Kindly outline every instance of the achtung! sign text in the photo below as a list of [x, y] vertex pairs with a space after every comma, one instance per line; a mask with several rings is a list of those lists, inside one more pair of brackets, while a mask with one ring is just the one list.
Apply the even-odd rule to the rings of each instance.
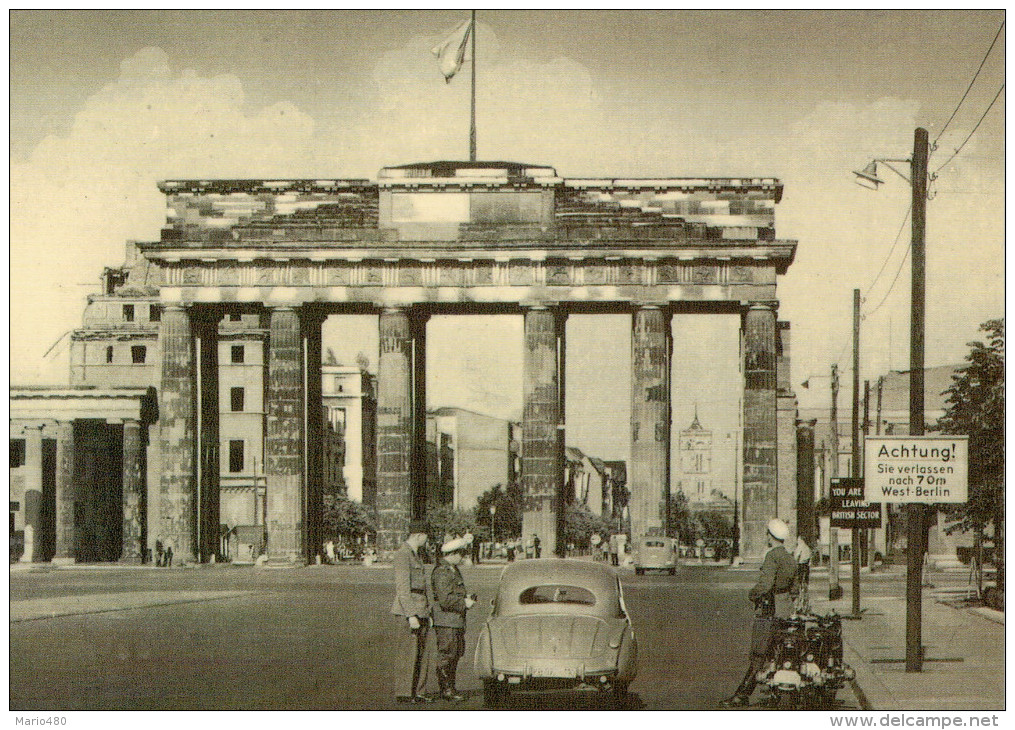
[[879, 437], [865, 438], [865, 498], [869, 501], [892, 503], [965, 503], [968, 498], [968, 436], [920, 436]]

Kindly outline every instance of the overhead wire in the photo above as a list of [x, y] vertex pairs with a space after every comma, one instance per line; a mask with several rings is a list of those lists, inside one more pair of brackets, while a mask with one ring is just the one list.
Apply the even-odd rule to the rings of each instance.
[[902, 233], [909, 218], [912, 208], [911, 203], [907, 210], [894, 241], [889, 251], [883, 261], [879, 271], [865, 291], [864, 298], [871, 292], [884, 270], [900, 239]]
[[977, 122], [967, 137], [944, 163], [935, 170], [935, 175], [950, 163], [961, 151], [975, 133], [984, 119], [998, 99], [1006, 86], [1002, 83], [995, 96]]
[[877, 306], [867, 312], [865, 317], [869, 317], [878, 311], [885, 303], [892, 292], [898, 280], [902, 270], [911, 250], [911, 242], [907, 247], [891, 284], [882, 299]]
[[986, 52], [977, 70], [953, 112], [940, 131], [934, 141], [935, 146], [958, 112], [972, 87], [997, 41], [1005, 25], [1005, 21], [1003, 19], [999, 28], [992, 42]]

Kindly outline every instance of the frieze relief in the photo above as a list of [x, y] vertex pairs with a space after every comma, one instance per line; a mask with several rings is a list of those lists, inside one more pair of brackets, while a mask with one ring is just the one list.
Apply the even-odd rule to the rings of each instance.
[[153, 269], [153, 276], [161, 286], [189, 287], [216, 286], [224, 287], [323, 286], [418, 287], [528, 286], [646, 286], [684, 284], [703, 285], [753, 284], [773, 283], [774, 273], [765, 267], [730, 263], [706, 264], [668, 260], [629, 260], [609, 259], [601, 261], [530, 260], [473, 261], [424, 259], [418, 260], [329, 261], [325, 262], [297, 261], [271, 262], [264, 260], [233, 262], [196, 261], [166, 262]]

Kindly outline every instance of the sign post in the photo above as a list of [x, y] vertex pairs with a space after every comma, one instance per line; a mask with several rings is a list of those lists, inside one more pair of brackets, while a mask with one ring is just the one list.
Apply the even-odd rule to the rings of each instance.
[[830, 484], [830, 527], [834, 529], [839, 527], [852, 530], [853, 537], [851, 558], [853, 567], [852, 586], [852, 618], [860, 618], [861, 614], [860, 608], [859, 567], [858, 557], [859, 542], [857, 535], [860, 529], [881, 527], [881, 505], [877, 503], [867, 503], [864, 496], [864, 479], [855, 478], [832, 478]]

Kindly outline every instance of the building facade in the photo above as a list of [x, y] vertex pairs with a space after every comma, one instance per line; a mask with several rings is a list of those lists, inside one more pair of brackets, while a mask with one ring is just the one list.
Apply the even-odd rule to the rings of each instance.
[[444, 407], [428, 412], [428, 444], [441, 457], [435, 461], [436, 473], [430, 480], [436, 484], [442, 497], [439, 503], [452, 505], [456, 510], [470, 510], [475, 508], [480, 495], [497, 485], [505, 489], [512, 477], [512, 423], [507, 420], [457, 407]]

